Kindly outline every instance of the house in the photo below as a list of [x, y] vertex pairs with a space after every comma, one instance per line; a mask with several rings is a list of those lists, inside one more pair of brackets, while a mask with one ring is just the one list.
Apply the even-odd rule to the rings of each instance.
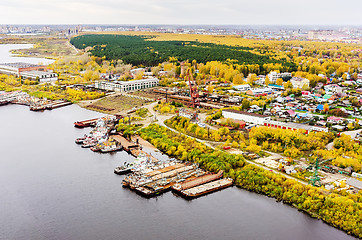
[[232, 87], [239, 91], [246, 91], [251, 90], [251, 88], [249, 84], [245, 84], [241, 85], [235, 85]]
[[342, 93], [343, 89], [342, 87], [341, 87], [336, 84], [328, 84], [330, 85], [326, 85], [325, 84], [324, 89], [326, 92], [338, 93]]
[[264, 121], [270, 120], [270, 117], [269, 116], [253, 113], [252, 113], [241, 111], [231, 109], [227, 109], [222, 111], [222, 114], [224, 118], [229, 118], [242, 121], [253, 124], [262, 125], [264, 124]]
[[196, 112], [192, 112], [184, 108], [180, 108], [178, 114], [179, 116], [188, 118], [189, 119], [194, 120], [192, 119], [197, 119], [197, 115]]
[[330, 116], [332, 117], [328, 117], [327, 120], [328, 123], [339, 124], [343, 123], [343, 119], [341, 118], [336, 117], [334, 116]]
[[296, 112], [292, 110], [288, 110], [287, 113], [290, 117], [295, 117], [296, 113]]
[[295, 88], [299, 88], [301, 89], [305, 87], [309, 88], [309, 85], [310, 81], [308, 79], [304, 78], [297, 77], [293, 77], [293, 79], [292, 77], [290, 81], [292, 84], [294, 89]]

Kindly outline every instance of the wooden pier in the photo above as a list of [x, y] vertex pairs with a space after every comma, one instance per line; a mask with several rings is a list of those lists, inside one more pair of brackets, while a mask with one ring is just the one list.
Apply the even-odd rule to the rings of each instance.
[[124, 150], [129, 153], [131, 153], [131, 149], [136, 149], [140, 146], [139, 145], [130, 141], [125, 138], [120, 134], [116, 134], [109, 137], [111, 138], [118, 142], [118, 143], [122, 145], [123, 149]]

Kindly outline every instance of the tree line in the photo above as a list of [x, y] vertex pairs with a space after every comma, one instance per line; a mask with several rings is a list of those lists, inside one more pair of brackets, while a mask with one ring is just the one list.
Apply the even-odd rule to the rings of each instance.
[[100, 57], [104, 57], [108, 60], [114, 60], [121, 59], [126, 63], [134, 65], [153, 66], [166, 61], [171, 57], [176, 57], [179, 61], [194, 60], [201, 63], [205, 63], [209, 61], [218, 61], [225, 62], [229, 59], [236, 60], [238, 64], [259, 64], [262, 68], [263, 64], [272, 63], [279, 63], [291, 67], [295, 70], [297, 69], [295, 64], [283, 59], [277, 60], [265, 55], [252, 53], [250, 47], [230, 46], [211, 43], [203, 43], [196, 41], [150, 41], [154, 36], [138, 36], [116, 35], [82, 35], [72, 38], [70, 42], [77, 48], [82, 49], [89, 47], [93, 48], [89, 51], [95, 56]]

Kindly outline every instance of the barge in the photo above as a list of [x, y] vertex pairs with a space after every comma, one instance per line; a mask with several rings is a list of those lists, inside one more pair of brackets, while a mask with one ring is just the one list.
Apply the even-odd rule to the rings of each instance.
[[223, 171], [221, 169], [217, 174], [213, 174], [209, 173], [199, 177], [198, 177], [191, 180], [181, 182], [183, 183], [178, 183], [173, 186], [172, 185], [172, 190], [176, 191], [177, 192], [195, 187], [213, 181], [220, 179], [223, 175]]
[[230, 178], [225, 178], [227, 179], [221, 179], [204, 184], [191, 188], [185, 190], [181, 190], [180, 193], [180, 194], [186, 198], [190, 199], [198, 197], [212, 192], [216, 191], [232, 186], [233, 182], [234, 181]]
[[89, 127], [93, 124], [95, 124], [98, 120], [100, 118], [94, 118], [96, 119], [91, 119], [87, 120], [74, 122], [74, 127], [81, 128]]

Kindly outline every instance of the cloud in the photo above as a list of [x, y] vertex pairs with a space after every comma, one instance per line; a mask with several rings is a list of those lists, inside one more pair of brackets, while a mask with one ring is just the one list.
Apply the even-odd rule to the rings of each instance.
[[218, 0], [146, 0], [65, 0], [61, 1], [55, 0], [1, 0], [0, 5], [1, 12], [0, 19], [0, 24], [196, 24], [231, 24], [235, 25], [254, 24], [327, 24], [332, 25], [355, 24], [361, 24], [359, 9], [362, 9], [362, 0], [306, 0], [302, 1], [282, 0], [226, 0], [222, 1]]

